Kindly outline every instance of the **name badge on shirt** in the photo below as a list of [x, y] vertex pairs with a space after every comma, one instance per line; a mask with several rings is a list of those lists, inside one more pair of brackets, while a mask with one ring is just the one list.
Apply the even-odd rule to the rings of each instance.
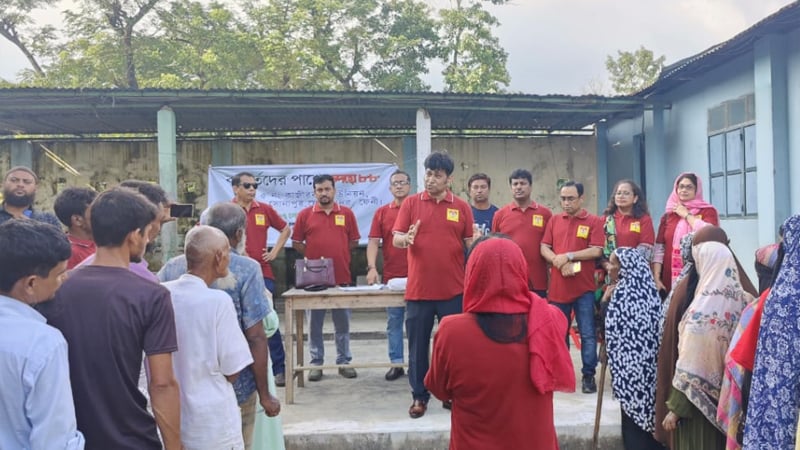
[[590, 229], [589, 226], [583, 225], [579, 225], [577, 229], [576, 237], [586, 239], [588, 238]]
[[457, 209], [452, 209], [448, 208], [447, 211], [447, 219], [448, 221], [459, 222], [460, 211]]
[[629, 231], [637, 233], [640, 233], [640, 222], [638, 221], [634, 222], [631, 222], [629, 229]]
[[345, 216], [341, 214], [337, 214], [334, 218], [335, 218], [335, 225], [340, 226], [345, 226]]
[[536, 227], [543, 227], [543, 216], [541, 215], [533, 215], [532, 220], [532, 225]]
[[255, 221], [256, 225], [261, 226], [265, 226], [266, 224], [266, 218], [264, 214], [255, 214]]

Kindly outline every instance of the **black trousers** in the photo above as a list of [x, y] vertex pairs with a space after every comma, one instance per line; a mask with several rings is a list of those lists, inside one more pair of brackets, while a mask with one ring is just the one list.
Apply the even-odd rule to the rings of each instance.
[[424, 385], [424, 379], [429, 368], [429, 352], [431, 335], [435, 318], [439, 320], [448, 315], [461, 313], [463, 294], [459, 294], [451, 299], [434, 301], [434, 300], [406, 301], [406, 330], [408, 337], [409, 371], [408, 373], [413, 399], [427, 402], [431, 395]]

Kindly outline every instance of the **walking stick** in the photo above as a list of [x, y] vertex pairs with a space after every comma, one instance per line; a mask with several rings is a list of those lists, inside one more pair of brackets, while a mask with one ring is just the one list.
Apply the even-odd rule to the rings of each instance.
[[602, 408], [603, 396], [605, 381], [605, 377], [607, 365], [607, 358], [605, 341], [600, 345], [600, 356], [601, 364], [599, 384], [596, 410], [595, 419], [593, 437], [592, 449], [597, 450], [599, 442], [599, 431]]

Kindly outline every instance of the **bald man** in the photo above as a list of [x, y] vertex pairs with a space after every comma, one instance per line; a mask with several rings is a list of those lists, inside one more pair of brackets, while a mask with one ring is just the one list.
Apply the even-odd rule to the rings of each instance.
[[199, 226], [190, 230], [185, 239], [185, 253], [187, 272], [177, 280], [164, 283], [172, 295], [179, 350], [173, 354], [174, 371], [181, 387], [181, 441], [186, 448], [198, 449], [244, 449], [244, 443], [241, 428], [241, 417], [236, 396], [232, 384], [241, 370], [253, 363], [248, 344], [239, 327], [235, 309], [229, 295], [223, 291], [208, 287], [217, 279], [227, 276], [230, 259], [229, 242], [225, 234], [215, 227]]

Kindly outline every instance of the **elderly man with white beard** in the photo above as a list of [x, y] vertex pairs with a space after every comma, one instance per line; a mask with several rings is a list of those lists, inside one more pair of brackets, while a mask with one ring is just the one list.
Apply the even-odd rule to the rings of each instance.
[[[213, 205], [203, 215], [201, 223], [221, 230], [228, 239], [231, 247], [229, 271], [229, 276], [218, 280], [209, 287], [223, 290], [231, 296], [236, 310], [238, 322], [248, 342], [254, 363], [243, 370], [233, 384], [242, 415], [242, 432], [246, 449], [251, 450], [252, 446], [257, 398], [268, 417], [278, 416], [280, 409], [279, 399], [270, 393], [268, 386], [268, 344], [262, 321], [272, 310], [262, 278], [260, 265], [255, 260], [239, 254], [239, 250], [244, 250], [245, 234], [245, 215], [242, 208], [232, 203], [225, 202]], [[158, 277], [162, 282], [175, 280], [187, 272], [186, 258], [182, 255], [169, 260], [158, 273]]]

